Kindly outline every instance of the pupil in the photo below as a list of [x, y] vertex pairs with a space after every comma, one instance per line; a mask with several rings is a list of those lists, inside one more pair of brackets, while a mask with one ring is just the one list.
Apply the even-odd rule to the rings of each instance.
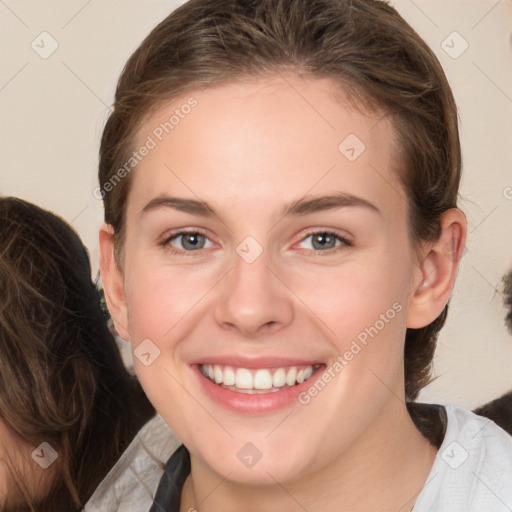
[[201, 245], [201, 243], [199, 239], [202, 235], [195, 234], [191, 233], [193, 234], [186, 234], [183, 239], [183, 247], [187, 249], [196, 249], [200, 248], [204, 245], [204, 241]]
[[329, 245], [329, 248], [333, 247], [332, 243], [334, 242], [334, 237], [328, 234], [317, 234], [313, 239], [313, 245], [315, 249], [320, 248], [324, 248]]

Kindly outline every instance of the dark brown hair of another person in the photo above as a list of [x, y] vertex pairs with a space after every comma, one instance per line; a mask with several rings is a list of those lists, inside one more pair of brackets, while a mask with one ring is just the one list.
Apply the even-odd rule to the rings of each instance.
[[22, 474], [13, 479], [25, 504], [8, 505], [3, 510], [60, 512], [80, 509], [141, 427], [154, 415], [154, 410], [137, 380], [126, 369], [100, 306], [100, 296], [92, 281], [88, 255], [78, 236], [67, 223], [53, 214], [27, 202], [14, 198], [0, 198], [0, 416], [2, 421], [23, 440], [35, 447], [47, 441], [58, 453], [55, 477], [44, 496], [31, 496]]
[[[498, 398], [480, 407], [474, 411], [475, 413], [489, 418], [510, 434], [512, 435], [512, 390]], [[503, 277], [504, 289], [504, 304], [507, 309], [505, 324], [512, 335], [512, 271], [511, 271]]]

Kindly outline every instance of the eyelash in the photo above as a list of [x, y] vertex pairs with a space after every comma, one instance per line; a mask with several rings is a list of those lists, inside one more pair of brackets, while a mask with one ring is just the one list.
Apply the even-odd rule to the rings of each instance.
[[352, 247], [352, 242], [348, 239], [340, 235], [333, 231], [323, 230], [313, 230], [306, 233], [300, 241], [302, 242], [309, 237], [320, 234], [325, 235], [333, 236], [337, 240], [341, 242], [341, 244], [332, 248], [323, 251], [314, 249], [309, 249], [313, 255], [317, 255], [321, 256], [330, 255], [337, 253], [347, 247]]
[[201, 251], [189, 251], [181, 250], [176, 248], [170, 244], [171, 241], [184, 235], [191, 234], [196, 234], [208, 238], [205, 232], [198, 229], [188, 231], [184, 230], [172, 233], [162, 241], [159, 245], [161, 245], [164, 249], [169, 250], [172, 254], [179, 255], [184, 255], [188, 257], [193, 257], [198, 255], [193, 253], [198, 253]]
[[[324, 230], [314, 230], [306, 233], [299, 243], [312, 236], [321, 234], [324, 235], [334, 236], [335, 240], [340, 240], [341, 244], [327, 250], [308, 249], [314, 255], [331, 255], [347, 247], [352, 247], [352, 242], [346, 238], [332, 231]], [[200, 250], [194, 251], [189, 251], [177, 249], [169, 243], [183, 235], [191, 234], [200, 235], [208, 239], [208, 237], [206, 233], [198, 229], [194, 230], [186, 231], [178, 231], [165, 238], [159, 245], [170, 251], [171, 253], [176, 255], [197, 256]]]

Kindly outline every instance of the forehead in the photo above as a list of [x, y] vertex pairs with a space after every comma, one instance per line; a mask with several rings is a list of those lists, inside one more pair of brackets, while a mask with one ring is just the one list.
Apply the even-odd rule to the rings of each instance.
[[256, 206], [283, 203], [308, 194], [317, 195], [336, 192], [344, 192], [362, 197], [385, 207], [403, 207], [404, 198], [395, 165], [395, 134], [390, 118], [379, 111], [368, 112], [356, 107], [332, 80], [321, 78], [302, 78], [294, 74], [281, 74], [236, 82], [193, 90], [171, 101], [146, 120], [138, 132], [135, 147], [140, 147], [149, 142], [152, 148], [136, 167], [132, 188], [137, 209], [143, 207], [142, 202], [164, 193], [178, 193], [187, 197], [198, 196], [212, 204], [218, 204], [226, 200], [233, 204], [242, 198]]

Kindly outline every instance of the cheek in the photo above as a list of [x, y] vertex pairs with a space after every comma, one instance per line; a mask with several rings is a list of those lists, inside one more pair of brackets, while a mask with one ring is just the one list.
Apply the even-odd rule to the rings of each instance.
[[390, 250], [349, 261], [336, 268], [324, 269], [303, 273], [303, 279], [295, 279], [294, 288], [307, 306], [308, 311], [313, 312], [312, 320], [322, 331], [323, 336], [330, 342], [339, 358], [337, 366], [331, 370], [333, 375], [343, 375], [340, 379], [334, 378], [333, 390], [341, 403], [355, 411], [372, 403], [385, 400], [389, 388], [394, 389], [399, 385], [403, 364], [403, 349], [406, 329], [407, 287], [409, 276], [409, 265], [405, 256]]
[[138, 377], [153, 405], [168, 418], [173, 416], [173, 410], [169, 408], [169, 403], [181, 403], [180, 414], [187, 405], [186, 395], [182, 392], [187, 380], [186, 369], [182, 364], [182, 348], [189, 344], [189, 340], [200, 318], [206, 315], [207, 300], [203, 300], [218, 278], [217, 274], [212, 276], [197, 268], [192, 272], [182, 267], [165, 265], [142, 254], [136, 258], [125, 261], [125, 290], [128, 312], [128, 328], [131, 339], [134, 365]]
[[[401, 331], [400, 323], [406, 320], [400, 316], [396, 317], [396, 309], [405, 309], [406, 295], [404, 291], [408, 277], [404, 275], [405, 262], [400, 262], [402, 270], [398, 272], [394, 257], [383, 258], [368, 258], [354, 259], [336, 267], [312, 267], [300, 275], [288, 274], [291, 287], [302, 300], [307, 309], [316, 317], [316, 324], [323, 328], [328, 338], [338, 340], [339, 348], [343, 349], [347, 342], [355, 338], [376, 323], [379, 330], [384, 331], [382, 321], [386, 323], [386, 333], [391, 330], [387, 328], [393, 324]], [[385, 322], [391, 318], [392, 322]]]
[[186, 268], [162, 264], [162, 262], [142, 256], [133, 258], [131, 262], [126, 264], [125, 273], [125, 290], [128, 312], [129, 331], [135, 343], [139, 343], [141, 339], [150, 338], [156, 340], [174, 338], [170, 333], [177, 326], [194, 310], [213, 285], [214, 281], [211, 272], [207, 273], [196, 267], [193, 272]]

